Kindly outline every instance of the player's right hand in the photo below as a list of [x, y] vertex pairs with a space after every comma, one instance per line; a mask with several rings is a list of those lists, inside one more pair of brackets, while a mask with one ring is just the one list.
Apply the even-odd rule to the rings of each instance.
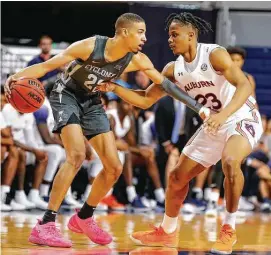
[[4, 86], [5, 96], [8, 98], [12, 97], [11, 96], [11, 92], [10, 87], [11, 87], [13, 83], [15, 83], [18, 79], [13, 78], [13, 76], [10, 76], [7, 80]]
[[102, 92], [111, 92], [115, 90], [116, 84], [111, 82], [103, 82], [101, 83], [97, 86], [97, 89]]

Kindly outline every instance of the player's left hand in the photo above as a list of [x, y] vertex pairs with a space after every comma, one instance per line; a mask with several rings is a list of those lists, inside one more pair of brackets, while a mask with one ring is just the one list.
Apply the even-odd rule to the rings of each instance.
[[208, 132], [212, 134], [216, 134], [218, 130], [226, 121], [228, 117], [222, 112], [221, 112], [219, 113], [218, 113], [210, 115], [210, 117], [205, 120], [203, 125], [204, 127], [207, 131]]
[[113, 92], [116, 86], [116, 84], [111, 82], [103, 82], [101, 83], [97, 86], [97, 89], [102, 92]]

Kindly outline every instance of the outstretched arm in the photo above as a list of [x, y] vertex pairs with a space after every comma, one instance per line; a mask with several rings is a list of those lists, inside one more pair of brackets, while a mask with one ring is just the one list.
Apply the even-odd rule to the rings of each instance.
[[52, 58], [42, 63], [33, 65], [29, 67], [23, 69], [17, 73], [9, 77], [6, 82], [5, 87], [5, 91], [7, 96], [11, 95], [10, 94], [10, 88], [9, 90], [10, 85], [18, 79], [22, 77], [35, 78], [39, 78], [43, 76], [47, 73], [64, 65], [77, 58], [83, 59], [84, 60], [88, 58], [89, 54], [93, 51], [95, 41], [94, 37], [80, 41], [76, 42], [71, 45], [65, 50]]
[[136, 56], [133, 60], [134, 65], [138, 67], [138, 69], [144, 72], [154, 83], [159, 85], [167, 94], [182, 102], [197, 113], [201, 113], [202, 110], [206, 110], [208, 109], [204, 107], [173, 83], [172, 80], [174, 80], [174, 62], [169, 63], [165, 68], [162, 74], [157, 71], [150, 60], [145, 54], [141, 53], [136, 55]]
[[173, 72], [174, 68], [174, 62], [170, 62], [164, 69], [161, 74], [156, 70], [151, 62], [148, 57], [141, 53], [141, 62], [137, 59], [124, 71], [127, 72], [138, 70], [142, 70], [154, 83], [145, 90], [130, 90], [122, 87], [115, 84], [109, 83], [106, 85], [101, 87], [100, 90], [105, 91], [112, 91], [124, 100], [140, 108], [147, 109], [161, 98], [167, 94], [171, 96], [184, 103], [193, 110], [200, 114], [203, 119], [207, 116], [209, 116], [209, 109], [204, 107], [186, 93], [179, 88], [170, 80], [174, 80]]

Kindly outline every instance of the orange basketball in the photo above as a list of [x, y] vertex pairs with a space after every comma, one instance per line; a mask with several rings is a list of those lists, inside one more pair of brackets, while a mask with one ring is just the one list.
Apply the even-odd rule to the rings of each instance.
[[30, 113], [34, 112], [40, 108], [43, 105], [45, 97], [45, 91], [42, 84], [37, 79], [33, 78], [22, 78], [17, 81], [10, 87], [11, 93], [11, 98], [8, 98], [9, 103], [18, 111], [22, 113]]

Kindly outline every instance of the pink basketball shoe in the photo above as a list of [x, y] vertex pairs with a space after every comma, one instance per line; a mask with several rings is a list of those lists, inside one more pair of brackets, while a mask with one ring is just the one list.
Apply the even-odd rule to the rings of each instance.
[[64, 239], [59, 229], [56, 227], [55, 222], [51, 222], [44, 224], [40, 225], [41, 220], [38, 220], [38, 222], [32, 230], [28, 240], [32, 243], [34, 244], [51, 246], [52, 247], [61, 247], [68, 248], [72, 246], [72, 242], [69, 240]]
[[88, 236], [91, 241], [97, 244], [104, 245], [109, 244], [112, 240], [112, 236], [100, 228], [94, 220], [93, 217], [85, 219], [81, 219], [79, 218], [77, 213], [70, 218], [68, 225], [68, 228], [72, 231], [78, 233], [83, 233]]

